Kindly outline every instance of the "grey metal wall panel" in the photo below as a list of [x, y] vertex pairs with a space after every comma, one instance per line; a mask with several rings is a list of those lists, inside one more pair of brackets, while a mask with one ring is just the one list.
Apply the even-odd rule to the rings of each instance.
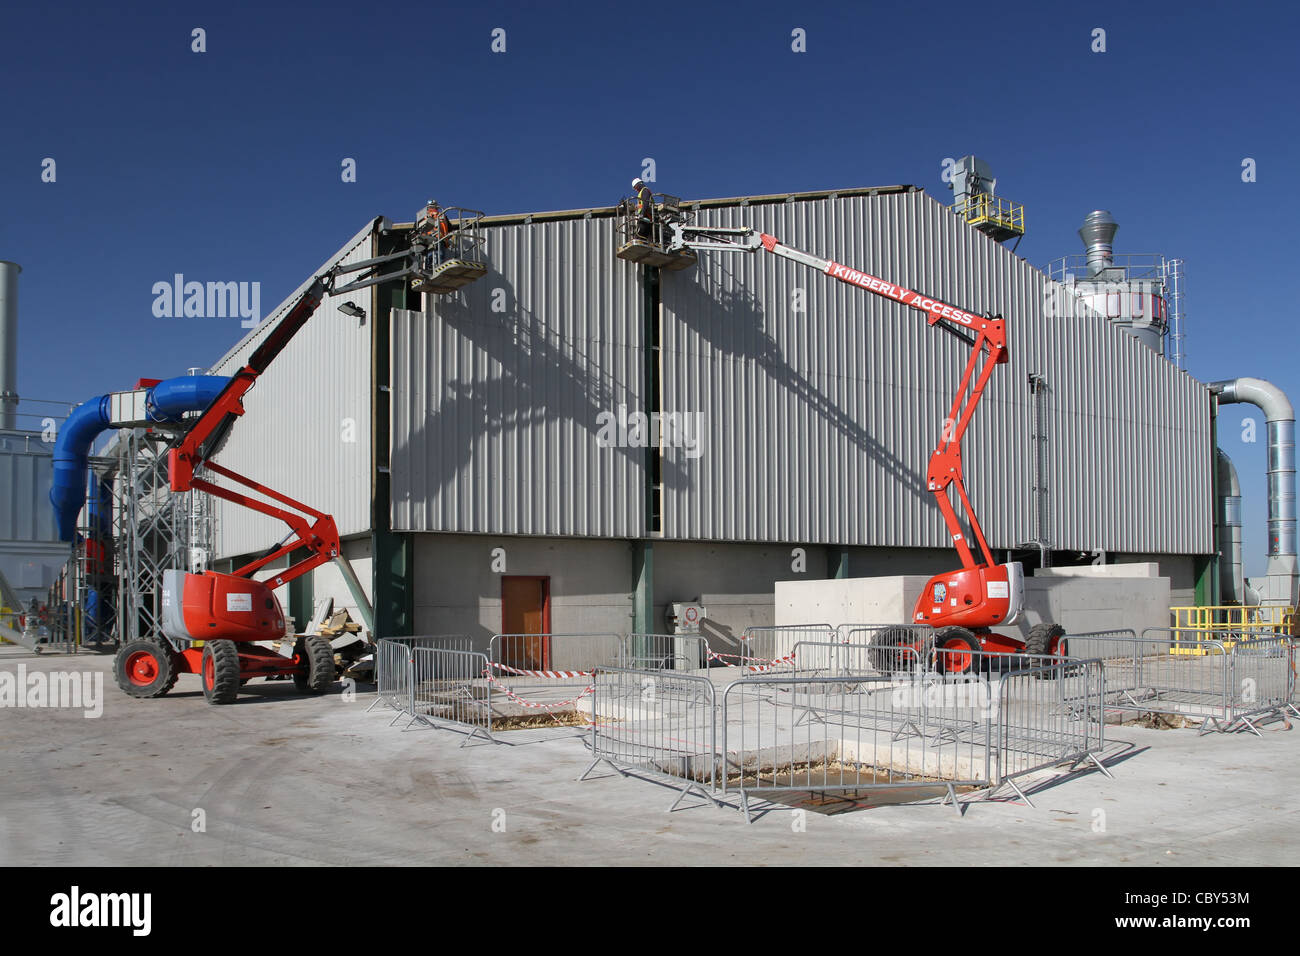
[[599, 439], [602, 413], [616, 416], [620, 405], [638, 409], [643, 391], [643, 288], [640, 268], [615, 259], [614, 222], [609, 217], [484, 227], [489, 274], [453, 296], [427, 297], [425, 312], [394, 312], [392, 338], [392, 522], [395, 530], [627, 537], [642, 534], [645, 481], [643, 448], [605, 447]]
[[0, 432], [0, 542], [58, 542], [52, 508], [48, 498], [52, 482], [52, 444], [42, 443], [40, 433]]
[[10, 434], [0, 436], [0, 541], [51, 542], [58, 540], [53, 521], [53, 513], [48, 498], [52, 477], [52, 457], [42, 444], [38, 435], [27, 438]]
[[[708, 444], [695, 460], [680, 448], [664, 449], [665, 537], [948, 548], [948, 536], [923, 478], [970, 348], [926, 324], [922, 314], [761, 252], [754, 255], [703, 253], [696, 269], [664, 275], [662, 290], [663, 408], [670, 412], [705, 414]], [[1045, 315], [1046, 276], [966, 225], [946, 207], [919, 191], [701, 209], [698, 222], [722, 226], [755, 226], [797, 247], [885, 277], [974, 311], [1006, 316], [1011, 362], [996, 370], [967, 438], [963, 455], [969, 490], [992, 547], [1011, 547], [1032, 537], [1034, 509], [1029, 372], [1047, 377], [1049, 540], [1058, 549], [1201, 553], [1211, 551], [1210, 427], [1207, 389], [1122, 332], [1090, 317]]]
[[[371, 320], [362, 321], [339, 313], [337, 306], [351, 300], [371, 312], [371, 290], [328, 298], [245, 397], [245, 412], [214, 459], [221, 464], [333, 516], [342, 536], [370, 530], [371, 400]], [[216, 554], [220, 558], [263, 550], [282, 538], [287, 530], [283, 523], [240, 507], [216, 501]], [[214, 374], [233, 375], [274, 324], [310, 284], [310, 277], [210, 371]], [[369, 224], [321, 267], [337, 261], [354, 262], [374, 255]]]

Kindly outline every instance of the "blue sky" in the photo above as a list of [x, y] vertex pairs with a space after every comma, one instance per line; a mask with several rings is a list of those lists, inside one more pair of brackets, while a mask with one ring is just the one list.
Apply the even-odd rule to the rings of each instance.
[[[21, 395], [72, 401], [212, 362], [242, 335], [238, 319], [160, 319], [153, 316], [153, 284], [180, 272], [192, 280], [259, 281], [268, 311], [374, 214], [407, 219], [428, 195], [498, 213], [606, 205], [622, 195], [644, 156], [656, 159], [660, 187], [688, 198], [914, 182], [943, 198], [942, 160], [974, 152], [992, 164], [1001, 192], [1025, 204], [1029, 231], [1017, 252], [1036, 265], [1081, 249], [1075, 231], [1089, 209], [1109, 208], [1120, 222], [1117, 252], [1159, 252], [1187, 259], [1188, 372], [1205, 381], [1247, 374], [1272, 380], [1300, 402], [1290, 294], [1298, 204], [1290, 170], [1297, 156], [1295, 10], [1264, 4], [1009, 4], [841, 5], [803, 3], [612, 5], [607, 4], [153, 3], [79, 6], [55, 3], [5, 11], [0, 32], [0, 75], [8, 92], [0, 143], [0, 256], [21, 263]], [[1220, 416], [1221, 444], [1237, 463], [1245, 486], [1247, 571], [1263, 570], [1265, 445], [1241, 443], [1241, 419], [1258, 411], [1237, 405]], [[357, 159], [357, 182], [340, 181], [344, 157]], [[206, 30], [206, 53], [191, 52], [191, 30]], [[794, 28], [806, 30], [807, 53], [790, 51]], [[1091, 52], [1093, 29], [1106, 30], [1106, 53]], [[1245, 157], [1256, 160], [1257, 182], [1241, 182]], [[506, 30], [506, 53], [490, 51], [495, 28]], [[56, 160], [56, 182], [40, 181], [46, 157]]]

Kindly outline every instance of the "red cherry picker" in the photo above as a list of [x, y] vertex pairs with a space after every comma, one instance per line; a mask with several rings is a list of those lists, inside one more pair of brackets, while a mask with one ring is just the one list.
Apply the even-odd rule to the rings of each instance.
[[[668, 251], [705, 250], [752, 253], [760, 249], [816, 270], [832, 278], [923, 312], [928, 322], [972, 347], [960, 383], [927, 469], [927, 489], [933, 493], [962, 564], [961, 569], [936, 575], [928, 581], [915, 606], [912, 622], [932, 626], [939, 667], [960, 673], [972, 669], [979, 655], [1020, 653], [1064, 655], [1067, 650], [1063, 627], [1045, 622], [1032, 628], [1025, 642], [994, 632], [991, 628], [1018, 620], [1023, 607], [1023, 566], [1018, 562], [996, 563], [965, 489], [960, 446], [995, 367], [1008, 361], [1005, 321], [1001, 316], [978, 315], [879, 277], [785, 245], [775, 237], [750, 228], [714, 228], [674, 222]], [[917, 631], [899, 627], [880, 634], [872, 663], [882, 669], [895, 669], [906, 647], [925, 655]], [[967, 519], [969, 537], [957, 513], [958, 503]]]
[[[395, 253], [333, 267], [318, 275], [254, 350], [248, 360], [196, 419], [190, 421], [168, 450], [171, 492], [198, 491], [284, 522], [290, 531], [275, 547], [231, 573], [164, 571], [162, 628], [166, 643], [142, 638], [125, 642], [114, 661], [118, 686], [133, 697], [157, 697], [167, 693], [182, 673], [200, 674], [205, 698], [214, 705], [233, 702], [241, 685], [254, 677], [291, 677], [301, 691], [322, 694], [335, 680], [334, 652], [329, 640], [315, 634], [299, 637], [288, 655], [277, 649], [286, 639], [286, 620], [274, 590], [331, 561], [337, 564], [367, 626], [373, 632], [372, 610], [355, 573], [343, 555], [335, 520], [328, 515], [211, 460], [231, 427], [245, 411], [242, 400], [329, 295], [339, 295], [387, 281], [409, 281], [413, 290], [449, 293], [486, 274], [477, 229], [482, 213], [457, 209], [455, 240], [416, 225], [408, 247]], [[253, 576], [280, 558], [301, 550], [308, 556], [259, 580]], [[364, 312], [349, 303], [339, 311], [363, 317]], [[379, 218], [374, 227], [392, 232], [392, 223]], [[345, 284], [336, 284], [342, 276], [363, 273]], [[208, 475], [225, 480], [218, 485]]]

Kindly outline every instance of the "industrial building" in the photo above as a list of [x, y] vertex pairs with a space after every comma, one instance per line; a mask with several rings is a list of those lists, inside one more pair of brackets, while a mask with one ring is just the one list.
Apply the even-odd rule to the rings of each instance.
[[[488, 274], [452, 295], [417, 295], [397, 282], [333, 298], [246, 400], [248, 413], [222, 449], [222, 462], [334, 515], [350, 558], [370, 587], [378, 634], [662, 631], [674, 603], [704, 604], [706, 633], [731, 634], [772, 621], [773, 586], [778, 580], [941, 572], [955, 561], [923, 473], [965, 360], [962, 347], [901, 307], [770, 256], [701, 256], [679, 269], [631, 263], [614, 255], [623, 239], [618, 208], [485, 217], [481, 223]], [[1120, 313], [1099, 315], [1097, 295], [1110, 240], [1091, 242], [1078, 290], [1053, 280], [997, 241], [1001, 215], [978, 217], [909, 185], [683, 202], [697, 224], [751, 227], [977, 312], [1006, 316], [1011, 361], [994, 376], [964, 452], [971, 494], [992, 548], [1028, 565], [1156, 561], [1177, 605], [1219, 602], [1213, 392], [1166, 357], [1167, 289], [1135, 285]], [[219, 505], [216, 540], [218, 570], [261, 551], [281, 535], [272, 521]], [[359, 230], [325, 265], [379, 256], [401, 241], [404, 227], [378, 219]], [[323, 594], [350, 603], [339, 576], [324, 568], [286, 598], [298, 621]], [[231, 375], [279, 315], [274, 313], [210, 371]]]
[[[220, 464], [331, 516], [361, 589], [340, 565], [326, 563], [278, 590], [300, 631], [326, 597], [383, 635], [614, 632], [672, 631], [676, 609], [694, 603], [702, 632], [722, 640], [773, 622], [777, 583], [939, 573], [955, 565], [952, 543], [926, 479], [926, 462], [943, 429], [970, 347], [891, 299], [843, 284], [789, 259], [668, 247], [663, 234], [644, 236], [624, 206], [463, 219], [479, 258], [462, 281], [443, 288], [375, 266], [376, 281], [337, 286], [242, 399], [246, 411], [220, 439]], [[1005, 318], [1008, 362], [995, 369], [961, 452], [971, 500], [997, 561], [1021, 561], [1030, 573], [1071, 566], [1141, 562], [1167, 581], [1170, 605], [1296, 604], [1293, 413], [1281, 391], [1251, 378], [1206, 385], [1182, 371], [1181, 261], [1113, 253], [1114, 220], [1094, 211], [1080, 231], [1085, 251], [1038, 270], [1003, 243], [1024, 235], [1024, 208], [995, 195], [988, 166], [969, 156], [955, 170], [953, 205], [911, 185], [689, 201], [658, 195], [662, 213], [704, 229], [750, 228], [970, 312]], [[68, 626], [86, 640], [160, 634], [165, 569], [234, 571], [285, 541], [279, 520], [199, 493], [169, 494], [165, 452], [180, 423], [156, 413], [164, 392], [192, 415], [206, 405], [322, 275], [409, 250], [416, 225], [378, 217], [362, 227], [203, 377], [152, 382], [85, 403], [67, 421], [80, 443], [54, 455], [57, 536], [44, 504], [28, 509], [28, 553], [80, 540], [56, 589], [86, 614]], [[1266, 410], [1270, 440], [1269, 575], [1247, 582], [1242, 575], [1239, 492], [1234, 467], [1215, 446], [1215, 410], [1221, 401], [1251, 401]], [[49, 487], [49, 444], [33, 449], [31, 432], [4, 434], [8, 488]], [[104, 431], [113, 439], [87, 460], [90, 438]], [[14, 302], [16, 267], [5, 275]]]

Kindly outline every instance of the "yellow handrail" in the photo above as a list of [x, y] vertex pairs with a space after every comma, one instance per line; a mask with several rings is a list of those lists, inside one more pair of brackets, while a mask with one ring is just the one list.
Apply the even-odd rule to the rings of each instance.
[[979, 193], [970, 195], [955, 204], [955, 208], [965, 219], [968, 224], [977, 225], [990, 221], [1009, 230], [1024, 234], [1024, 206], [1006, 199], [988, 194]]
[[1248, 607], [1234, 606], [1171, 606], [1171, 627], [1176, 641], [1187, 646], [1177, 648], [1172, 652], [1186, 654], [1201, 654], [1205, 652], [1196, 646], [1198, 642], [1213, 640], [1231, 646], [1240, 640], [1292, 634], [1297, 611], [1297, 607], [1278, 605]]

